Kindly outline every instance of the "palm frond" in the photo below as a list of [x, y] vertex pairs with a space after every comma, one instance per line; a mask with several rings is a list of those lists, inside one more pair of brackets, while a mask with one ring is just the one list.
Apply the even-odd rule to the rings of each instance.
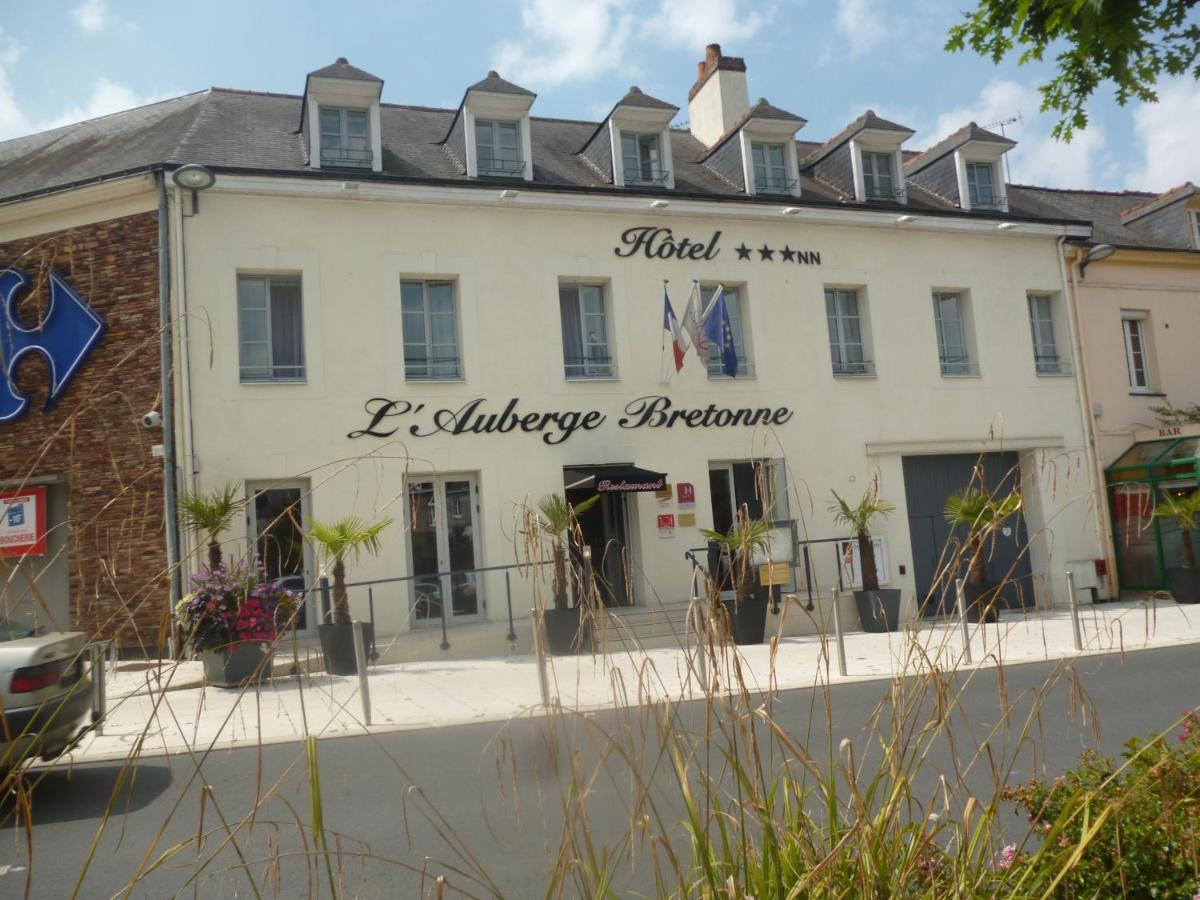
[[350, 554], [357, 560], [364, 551], [373, 555], [380, 551], [380, 534], [395, 521], [391, 516], [370, 524], [360, 517], [347, 517], [336, 521], [327, 523], [316, 520], [310, 520], [305, 536], [314, 542], [323, 556], [333, 561], [343, 560]]
[[206, 536], [214, 536], [225, 530], [234, 515], [242, 504], [237, 484], [229, 483], [210, 493], [183, 494], [177, 501], [177, 517], [179, 522], [185, 529], [201, 533]]
[[1182, 531], [1200, 530], [1200, 491], [1190, 495], [1182, 496], [1168, 493], [1154, 509], [1152, 514], [1158, 518], [1173, 521]]
[[599, 493], [579, 503], [570, 504], [563, 495], [555, 493], [544, 496], [538, 503], [538, 509], [541, 514], [538, 521], [543, 532], [549, 536], [557, 539], [563, 537], [570, 527], [572, 517], [587, 511], [600, 499]]
[[828, 509], [833, 515], [835, 524], [845, 526], [856, 536], [870, 534], [870, 522], [877, 517], [886, 518], [895, 510], [895, 506], [889, 502], [881, 499], [878, 494], [878, 483], [876, 482], [864, 492], [863, 497], [856, 506], [852, 506], [834, 490], [830, 491], [836, 501], [828, 504]]

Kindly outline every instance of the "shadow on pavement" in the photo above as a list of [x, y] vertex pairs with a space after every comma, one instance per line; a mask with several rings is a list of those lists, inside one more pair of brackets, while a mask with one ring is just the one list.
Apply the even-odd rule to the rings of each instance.
[[[26, 783], [32, 787], [32, 820], [35, 825], [102, 818], [111, 801], [111, 814], [116, 815], [137, 811], [149, 805], [171, 785], [172, 774], [168, 765], [140, 764], [127, 767], [122, 761], [105, 764], [71, 768], [64, 766], [47, 769], [31, 769], [25, 775]], [[0, 824], [9, 825], [16, 811], [11, 792], [0, 801]]]

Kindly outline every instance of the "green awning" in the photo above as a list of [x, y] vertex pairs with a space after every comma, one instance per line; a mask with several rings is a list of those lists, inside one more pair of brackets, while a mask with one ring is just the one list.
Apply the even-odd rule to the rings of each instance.
[[1105, 469], [1106, 479], [1109, 484], [1125, 482], [1135, 480], [1185, 477], [1190, 474], [1200, 476], [1200, 436], [1181, 437], [1138, 442], [1129, 447], [1116, 461]]

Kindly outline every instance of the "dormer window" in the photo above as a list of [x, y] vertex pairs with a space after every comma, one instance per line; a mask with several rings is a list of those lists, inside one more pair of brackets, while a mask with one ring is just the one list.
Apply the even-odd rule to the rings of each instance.
[[343, 56], [330, 65], [309, 73], [301, 106], [301, 132], [312, 168], [344, 168], [382, 172], [382, 150], [380, 134], [380, 98], [383, 83], [381, 79], [351, 65]]
[[995, 189], [994, 164], [989, 162], [967, 162], [966, 171], [970, 209], [1004, 209], [1005, 205]]
[[863, 166], [863, 175], [865, 196], [867, 200], [896, 200], [898, 195], [893, 168], [893, 153], [863, 152], [862, 156]]
[[322, 167], [342, 167], [371, 168], [373, 158], [370, 141], [369, 111], [365, 109], [352, 109], [335, 106], [321, 105], [319, 114], [320, 130], [320, 154]]
[[477, 163], [478, 174], [482, 176], [522, 177], [525, 170], [525, 161], [521, 145], [520, 126], [518, 122], [475, 119], [475, 128]]
[[1200, 250], [1200, 210], [1191, 210], [1190, 217], [1193, 245], [1195, 249]]
[[790, 194], [796, 184], [795, 180], [789, 177], [787, 162], [787, 149], [785, 144], [752, 141], [751, 146], [751, 153], [753, 169], [754, 187], [756, 193], [773, 194]]
[[621, 130], [622, 165], [625, 184], [660, 186], [666, 181], [667, 175], [663, 163], [660, 134], [628, 132]]

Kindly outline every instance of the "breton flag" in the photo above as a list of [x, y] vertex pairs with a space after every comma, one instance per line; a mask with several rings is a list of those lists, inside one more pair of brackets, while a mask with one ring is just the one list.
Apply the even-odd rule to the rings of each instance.
[[703, 323], [703, 332], [706, 339], [719, 348], [724, 374], [729, 377], [736, 377], [738, 368], [738, 360], [730, 318], [722, 290], [719, 286], [706, 312]]
[[[682, 322], [682, 329], [690, 337], [692, 344], [703, 361], [707, 362], [708, 344], [705, 337], [703, 326], [707, 312], [713, 308], [711, 300], [707, 311], [702, 305], [701, 292], [699, 282], [693, 282], [692, 289]], [[722, 292], [719, 287], [713, 300]]]
[[[688, 338], [681, 328], [678, 320], [673, 310], [665, 284], [664, 287], [664, 306], [663, 327], [665, 334], [671, 340], [675, 369], [676, 373], [682, 370], [686, 351], [689, 345]], [[664, 376], [668, 375], [664, 365]]]

